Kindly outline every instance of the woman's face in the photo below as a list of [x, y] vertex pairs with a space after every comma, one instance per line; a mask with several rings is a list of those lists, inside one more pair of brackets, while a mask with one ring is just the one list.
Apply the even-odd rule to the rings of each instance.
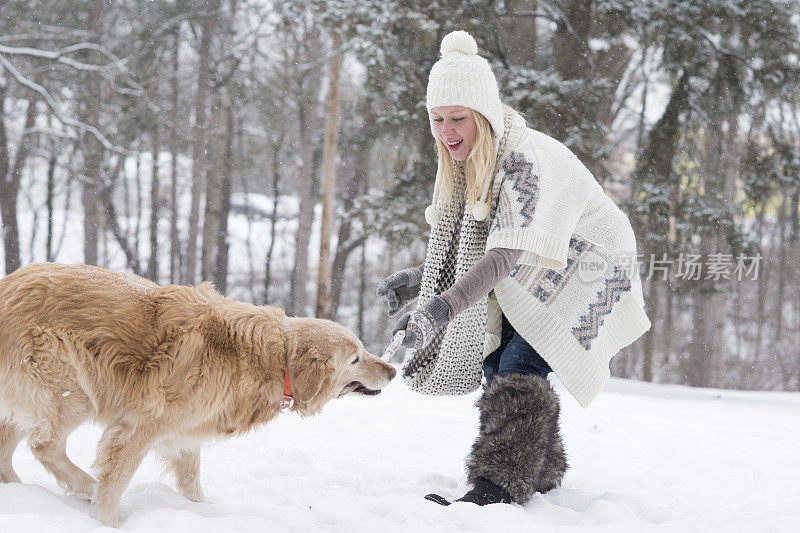
[[434, 131], [437, 137], [442, 140], [448, 148], [453, 159], [459, 161], [465, 161], [471, 152], [475, 142], [477, 131], [477, 126], [470, 109], [463, 106], [441, 106], [431, 109], [430, 113]]

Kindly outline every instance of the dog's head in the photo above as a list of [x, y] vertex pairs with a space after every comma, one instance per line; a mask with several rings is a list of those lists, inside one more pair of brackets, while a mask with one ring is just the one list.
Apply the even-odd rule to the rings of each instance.
[[284, 323], [289, 371], [295, 402], [294, 410], [303, 415], [311, 415], [319, 411], [327, 401], [350, 394], [369, 396], [377, 395], [397, 374], [393, 367], [366, 351], [357, 337], [343, 326], [327, 320], [308, 318], [286, 318]]

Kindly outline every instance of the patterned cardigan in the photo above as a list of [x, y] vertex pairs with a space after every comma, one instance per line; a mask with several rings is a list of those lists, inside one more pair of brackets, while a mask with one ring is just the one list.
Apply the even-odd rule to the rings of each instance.
[[644, 310], [641, 284], [637, 271], [635, 235], [626, 216], [605, 193], [589, 171], [567, 147], [545, 134], [526, 128], [516, 145], [504, 159], [493, 184], [492, 218], [486, 248], [513, 248], [525, 251], [508, 277], [497, 284], [489, 298], [485, 354], [491, 353], [499, 344], [502, 311], [516, 330], [548, 363], [577, 401], [584, 407], [589, 405], [609, 376], [609, 360], [621, 349], [634, 341], [651, 327]]

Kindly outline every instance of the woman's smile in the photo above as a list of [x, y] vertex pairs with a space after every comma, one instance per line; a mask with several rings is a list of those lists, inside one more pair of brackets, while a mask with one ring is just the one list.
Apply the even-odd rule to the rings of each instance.
[[457, 141], [447, 141], [446, 143], [451, 151], [456, 151], [460, 145], [463, 141], [463, 139], [461, 139]]

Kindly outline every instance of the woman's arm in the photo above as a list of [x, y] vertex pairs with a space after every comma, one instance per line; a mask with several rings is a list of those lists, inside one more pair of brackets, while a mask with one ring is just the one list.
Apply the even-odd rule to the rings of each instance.
[[490, 292], [498, 282], [506, 278], [522, 254], [522, 250], [505, 248], [492, 248], [474, 265], [466, 272], [462, 278], [440, 295], [449, 306], [449, 320], [464, 310], [473, 305]]

